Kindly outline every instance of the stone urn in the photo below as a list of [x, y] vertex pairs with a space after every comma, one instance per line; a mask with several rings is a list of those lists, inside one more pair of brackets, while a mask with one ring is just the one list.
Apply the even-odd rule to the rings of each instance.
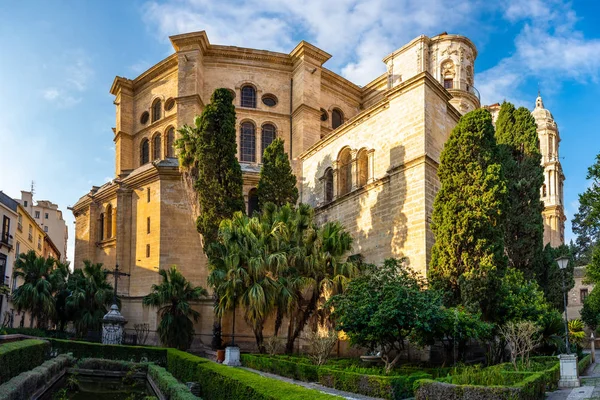
[[102, 324], [102, 344], [114, 344], [118, 345], [122, 344], [124, 331], [124, 325], [128, 322], [120, 313], [117, 305], [113, 304], [109, 312], [103, 317]]

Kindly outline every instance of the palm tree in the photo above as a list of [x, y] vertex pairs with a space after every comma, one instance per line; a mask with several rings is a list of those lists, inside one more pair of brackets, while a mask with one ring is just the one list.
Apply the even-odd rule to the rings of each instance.
[[144, 306], [158, 307], [161, 320], [158, 327], [158, 331], [159, 337], [162, 343], [169, 347], [175, 347], [181, 350], [186, 350], [190, 345], [193, 339], [194, 332], [192, 318], [196, 321], [198, 321], [200, 314], [191, 308], [190, 302], [200, 300], [202, 296], [207, 296], [208, 292], [203, 288], [199, 286], [193, 286], [174, 266], [167, 270], [160, 270], [159, 273], [162, 278], [162, 282], [159, 285], [153, 284], [151, 293], [144, 297], [143, 302]]
[[100, 331], [103, 316], [107, 313], [107, 309], [113, 298], [113, 287], [107, 280], [107, 275], [106, 271], [102, 269], [102, 263], [95, 264], [85, 259], [83, 269], [76, 269], [70, 276], [68, 282], [68, 289], [71, 293], [66, 299], [66, 307], [68, 312], [72, 312], [74, 324], [78, 336], [84, 336], [90, 331]]
[[37, 320], [38, 327], [44, 327], [48, 318], [52, 317], [54, 313], [54, 299], [53, 295], [52, 274], [56, 261], [52, 258], [48, 258], [38, 257], [35, 251], [31, 250], [26, 253], [21, 253], [15, 262], [13, 276], [23, 280], [23, 284], [14, 291], [13, 298], [13, 303], [19, 312], [28, 310], [31, 314], [30, 327], [33, 327], [34, 318]]

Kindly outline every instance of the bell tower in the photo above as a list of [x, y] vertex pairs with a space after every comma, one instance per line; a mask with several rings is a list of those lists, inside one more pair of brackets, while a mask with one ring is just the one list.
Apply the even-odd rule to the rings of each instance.
[[544, 168], [544, 183], [541, 190], [541, 198], [544, 203], [543, 220], [544, 218], [544, 244], [549, 244], [554, 247], [564, 244], [564, 223], [566, 219], [564, 212], [564, 194], [563, 190], [565, 177], [563, 173], [559, 157], [559, 147], [560, 137], [557, 125], [550, 111], [544, 108], [543, 100], [538, 92], [535, 108], [532, 113], [537, 125], [537, 130], [542, 158], [542, 164]]

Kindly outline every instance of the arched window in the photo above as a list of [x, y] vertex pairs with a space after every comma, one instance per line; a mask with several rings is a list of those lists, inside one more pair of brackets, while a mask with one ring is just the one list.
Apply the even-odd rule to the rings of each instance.
[[105, 218], [104, 213], [102, 213], [100, 214], [99, 223], [99, 239], [100, 241], [104, 240], [104, 220]]
[[144, 140], [143, 138], [140, 148], [140, 165], [143, 165], [149, 162], [149, 141], [146, 137]]
[[332, 112], [331, 116], [332, 122], [332, 128], [335, 129], [343, 124], [343, 116], [342, 112], [338, 109], [334, 109]]
[[276, 136], [276, 129], [274, 125], [270, 124], [266, 124], [262, 126], [261, 145], [261, 160], [263, 156], [264, 158], [264, 152], [267, 147], [275, 140]]
[[161, 99], [156, 99], [152, 106], [152, 122], [154, 122], [160, 119], [161, 118], [162, 104]]
[[241, 106], [243, 107], [256, 108], [256, 92], [255, 88], [249, 85], [248, 85], [241, 87]]
[[107, 238], [111, 238], [112, 236], [112, 224], [113, 212], [112, 207], [110, 204], [107, 206], [106, 213], [106, 224], [105, 222], [106, 228], [106, 233], [105, 237]]
[[253, 213], [259, 211], [258, 197], [256, 188], [254, 188], [249, 191], [248, 195], [248, 199], [247, 212], [248, 216], [252, 217]]
[[167, 133], [166, 142], [166, 147], [167, 157], [171, 158], [175, 157], [174, 140], [175, 142], [175, 130], [172, 126], [168, 131]]
[[350, 150], [347, 148], [340, 153], [338, 160], [338, 182], [339, 180], [338, 191], [339, 195], [341, 196], [350, 192], [352, 185], [352, 156]]
[[255, 127], [253, 123], [249, 122], [245, 122], [241, 124], [241, 161], [248, 162], [256, 162], [256, 146]]
[[160, 134], [157, 133], [154, 138], [153, 141], [153, 158], [154, 160], [158, 159], [161, 159], [161, 139]]
[[324, 194], [325, 202], [328, 203], [332, 201], [333, 201], [334, 194], [333, 177], [333, 171], [330, 167], [325, 171], [324, 178]]
[[363, 150], [359, 152], [357, 157], [358, 181], [358, 187], [362, 187], [366, 185], [369, 177], [368, 164], [368, 156], [367, 151]]

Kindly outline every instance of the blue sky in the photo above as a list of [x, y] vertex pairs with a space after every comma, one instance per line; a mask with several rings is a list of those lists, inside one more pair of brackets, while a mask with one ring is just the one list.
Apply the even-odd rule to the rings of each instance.
[[[93, 186], [102, 184], [114, 176], [114, 148], [112, 128], [115, 124], [114, 104], [109, 89], [116, 75], [132, 78], [173, 52], [168, 35], [205, 29], [212, 43], [288, 52], [301, 40], [307, 40], [333, 55], [325, 66], [360, 84], [364, 84], [384, 72], [383, 57], [420, 34], [431, 36], [445, 31], [468, 36], [478, 47], [475, 84], [486, 104], [507, 100], [532, 108], [539, 86], [547, 109], [551, 110], [559, 126], [562, 140], [560, 149], [565, 176], [565, 202], [568, 219], [577, 209], [577, 197], [586, 187], [586, 170], [600, 150], [597, 117], [600, 112], [600, 4], [590, 0], [571, 2], [556, 0], [507, 0], [500, 2], [477, 0], [450, 2], [446, 0], [262, 0], [228, 1], [195, 0], [147, 1], [42, 1], [0, 2], [0, 150], [3, 161], [0, 176], [0, 189], [15, 197], [35, 180], [36, 199], [49, 199], [59, 204], [68, 222], [70, 239], [68, 256], [72, 260], [74, 231], [73, 216], [67, 209]], [[568, 220], [566, 236], [572, 238]]]

